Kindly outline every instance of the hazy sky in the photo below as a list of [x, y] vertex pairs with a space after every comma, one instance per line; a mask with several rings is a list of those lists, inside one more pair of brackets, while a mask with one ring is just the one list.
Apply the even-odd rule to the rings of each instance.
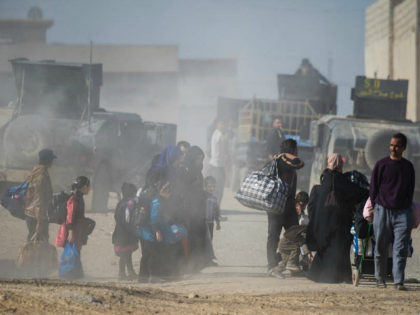
[[328, 58], [332, 59], [332, 81], [338, 85], [339, 91], [338, 102], [339, 114], [347, 114], [351, 112], [350, 89], [354, 85], [355, 75], [364, 74], [364, 11], [374, 0], [115, 0], [0, 0], [0, 18], [24, 18], [31, 6], [38, 5], [42, 10], [45, 18], [52, 18], [56, 21], [47, 34], [48, 42], [73, 43], [87, 44], [91, 39], [96, 43], [129, 44], [178, 44], [181, 58], [237, 58], [239, 91], [243, 97], [277, 98], [276, 73], [294, 73], [302, 58], [307, 57], [323, 73], [327, 75]]

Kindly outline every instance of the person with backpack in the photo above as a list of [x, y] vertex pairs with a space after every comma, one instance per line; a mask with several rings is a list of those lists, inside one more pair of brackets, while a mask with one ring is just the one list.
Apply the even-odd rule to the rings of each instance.
[[317, 193], [316, 210], [311, 215], [307, 233], [307, 242], [309, 249], [316, 251], [308, 276], [312, 281], [327, 283], [332, 283], [351, 282], [350, 246], [353, 238], [350, 232], [351, 227], [356, 204], [367, 198], [368, 194], [367, 190], [352, 182], [342, 173], [343, 165], [343, 160], [340, 154], [334, 153], [328, 159], [328, 168], [325, 172], [320, 186]]
[[[85, 217], [85, 207], [84, 196], [90, 192], [90, 180], [84, 176], [79, 176], [73, 184], [71, 194], [67, 202], [67, 213], [66, 220], [60, 227], [57, 233], [56, 242], [56, 246], [64, 248], [67, 243], [74, 244], [76, 247], [80, 258], [82, 246], [87, 244], [88, 235], [92, 232], [95, 226], [95, 221]], [[71, 273], [74, 275], [78, 275], [73, 278], [83, 278], [83, 270], [80, 262], [80, 270], [76, 270]]]
[[[137, 189], [135, 185], [130, 183], [123, 183], [121, 190], [122, 194], [122, 200], [117, 203], [114, 217], [116, 224], [112, 237], [112, 242], [114, 245], [115, 254], [120, 257], [119, 262], [119, 280], [134, 280], [137, 276], [133, 268], [132, 257], [133, 252], [138, 249], [138, 241], [135, 230], [136, 210], [137, 204], [135, 198]], [[127, 269], [128, 275], [126, 274], [125, 269]]]
[[158, 192], [154, 197], [149, 207], [142, 211], [148, 211], [147, 221], [137, 230], [137, 235], [140, 239], [142, 252], [138, 282], [142, 283], [146, 283], [150, 281], [154, 281], [160, 277], [168, 275], [166, 270], [174, 268], [169, 268], [168, 264], [175, 265], [174, 257], [170, 257], [168, 249], [176, 243], [181, 242], [185, 257], [189, 255], [187, 239], [187, 230], [182, 225], [172, 224], [169, 223], [165, 211], [171, 195], [171, 185], [167, 182], [158, 184]]
[[49, 224], [48, 219], [48, 211], [51, 204], [53, 194], [51, 180], [48, 171], [48, 169], [52, 166], [53, 160], [57, 158], [51, 149], [44, 149], [39, 152], [39, 163], [33, 168], [31, 172], [27, 177], [26, 181], [27, 185], [24, 202], [25, 214], [25, 220], [27, 225], [28, 231], [27, 241], [30, 241], [35, 235], [38, 240], [48, 241], [49, 236], [48, 231]]

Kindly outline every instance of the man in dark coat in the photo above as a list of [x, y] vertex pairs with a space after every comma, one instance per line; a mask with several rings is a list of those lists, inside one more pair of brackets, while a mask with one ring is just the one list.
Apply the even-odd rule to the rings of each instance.
[[289, 185], [289, 191], [284, 212], [281, 214], [268, 213], [268, 226], [267, 249], [268, 272], [268, 276], [279, 277], [283, 277], [278, 269], [276, 269], [280, 260], [280, 255], [277, 254], [278, 243], [280, 238], [282, 227], [288, 228], [294, 225], [298, 225], [298, 216], [295, 209], [295, 200], [297, 180], [296, 170], [301, 168], [305, 165], [300, 159], [296, 157], [297, 153], [297, 144], [295, 140], [291, 139], [287, 139], [282, 142], [280, 149], [281, 154], [276, 156], [279, 178], [284, 181]]
[[282, 121], [280, 116], [277, 116], [273, 118], [272, 124], [273, 128], [269, 135], [267, 139], [267, 153], [270, 160], [272, 160], [274, 156], [280, 152], [280, 148], [281, 144], [285, 138], [282, 129]]

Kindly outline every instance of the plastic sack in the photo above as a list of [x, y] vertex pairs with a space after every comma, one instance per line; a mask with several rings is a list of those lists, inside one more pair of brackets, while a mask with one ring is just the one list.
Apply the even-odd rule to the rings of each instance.
[[73, 243], [67, 243], [64, 248], [63, 252], [60, 259], [59, 268], [59, 279], [73, 279], [82, 278], [83, 274], [80, 257], [80, 254], [75, 244]]
[[369, 197], [366, 202], [363, 211], [363, 215], [364, 219], [370, 222], [373, 222], [374, 209], [372, 205], [372, 203], [370, 197]]

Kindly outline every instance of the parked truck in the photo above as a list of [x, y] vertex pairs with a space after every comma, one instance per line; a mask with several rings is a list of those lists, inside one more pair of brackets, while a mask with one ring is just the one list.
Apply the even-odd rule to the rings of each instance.
[[151, 158], [165, 146], [176, 142], [176, 125], [150, 122], [145, 122], [138, 114], [106, 111], [100, 107], [100, 88], [102, 84], [102, 64], [62, 63], [51, 61], [34, 62], [24, 59], [11, 60], [17, 91], [17, 100], [12, 108], [4, 108], [0, 110], [0, 123], [0, 158], [2, 169], [0, 176], [0, 185], [3, 190], [8, 186], [24, 181], [26, 175], [37, 162], [37, 151], [47, 147], [53, 149], [57, 157], [51, 170], [54, 191], [66, 189], [78, 175], [88, 175], [92, 180], [92, 211], [106, 211], [109, 192], [118, 192], [123, 182], [128, 181], [140, 185]]
[[[408, 80], [383, 80], [358, 76], [351, 94], [354, 102], [353, 116], [341, 117], [327, 115], [312, 123], [311, 130], [311, 142], [314, 148], [314, 158], [311, 173], [310, 187], [319, 183], [320, 175], [327, 165], [327, 157], [333, 153], [340, 153], [345, 160], [344, 171], [357, 170], [366, 175], [369, 180], [372, 169], [378, 160], [389, 155], [389, 142], [393, 134], [400, 132], [404, 133], [408, 139], [407, 149], [404, 153], [404, 157], [408, 158], [413, 164], [416, 172], [420, 171], [420, 123], [414, 123], [406, 119], [406, 107], [408, 84]], [[415, 198], [420, 198], [420, 181], [418, 177], [415, 192]]]

